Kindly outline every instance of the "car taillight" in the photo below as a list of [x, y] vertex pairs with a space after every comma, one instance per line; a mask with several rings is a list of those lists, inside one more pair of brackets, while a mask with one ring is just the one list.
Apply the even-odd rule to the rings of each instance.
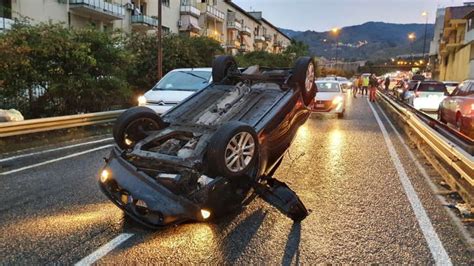
[[474, 114], [474, 104], [471, 104], [471, 114]]

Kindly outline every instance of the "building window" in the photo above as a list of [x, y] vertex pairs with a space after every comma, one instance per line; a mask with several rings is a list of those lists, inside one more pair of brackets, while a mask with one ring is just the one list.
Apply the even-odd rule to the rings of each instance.
[[163, 26], [162, 27], [162, 34], [165, 35], [169, 35], [170, 33], [170, 28]]
[[162, 5], [169, 7], [170, 5], [170, 0], [162, 0]]

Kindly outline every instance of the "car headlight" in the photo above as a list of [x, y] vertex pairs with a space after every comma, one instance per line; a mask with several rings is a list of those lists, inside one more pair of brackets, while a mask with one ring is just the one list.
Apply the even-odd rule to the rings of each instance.
[[340, 103], [342, 103], [343, 99], [341, 96], [337, 96], [333, 99], [332, 103], [335, 105], [336, 105]]
[[141, 96], [139, 96], [138, 99], [138, 104], [139, 106], [143, 106], [146, 105], [147, 100], [146, 99], [143, 95]]

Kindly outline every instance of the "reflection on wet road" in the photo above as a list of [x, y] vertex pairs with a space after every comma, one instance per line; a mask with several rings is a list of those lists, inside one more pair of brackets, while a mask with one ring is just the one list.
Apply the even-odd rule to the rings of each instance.
[[[90, 254], [121, 233], [134, 233], [132, 237], [100, 259], [98, 263], [119, 263], [242, 264], [388, 263], [433, 264], [434, 260], [403, 189], [379, 127], [365, 99], [348, 97], [345, 117], [341, 120], [334, 116], [313, 116], [299, 131], [276, 176], [296, 191], [311, 213], [301, 224], [295, 224], [259, 198], [231, 215], [209, 223], [189, 223], [154, 231], [147, 230], [123, 217], [122, 213], [99, 192], [95, 177], [106, 151], [100, 151], [22, 172], [16, 175], [2, 177], [0, 228], [3, 233], [0, 237], [0, 264], [16, 264], [74, 263]], [[413, 185], [433, 225], [453, 263], [472, 263], [472, 258], [455, 227], [395, 137], [388, 126], [389, 135]]]

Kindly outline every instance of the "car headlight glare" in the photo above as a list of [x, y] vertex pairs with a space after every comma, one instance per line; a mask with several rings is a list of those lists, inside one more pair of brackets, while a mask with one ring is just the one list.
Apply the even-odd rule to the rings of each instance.
[[210, 211], [205, 209], [201, 209], [201, 214], [203, 218], [204, 219], [208, 219], [210, 217], [211, 213]]
[[107, 181], [109, 177], [109, 175], [110, 175], [108, 170], [104, 169], [101, 173], [100, 177], [100, 181], [103, 183], [107, 182]]
[[338, 96], [334, 98], [332, 102], [334, 105], [341, 103], [343, 100], [344, 99], [340, 96]]
[[138, 99], [138, 104], [139, 106], [143, 106], [146, 105], [147, 100], [146, 99], [143, 95], [141, 96], [139, 96]]

